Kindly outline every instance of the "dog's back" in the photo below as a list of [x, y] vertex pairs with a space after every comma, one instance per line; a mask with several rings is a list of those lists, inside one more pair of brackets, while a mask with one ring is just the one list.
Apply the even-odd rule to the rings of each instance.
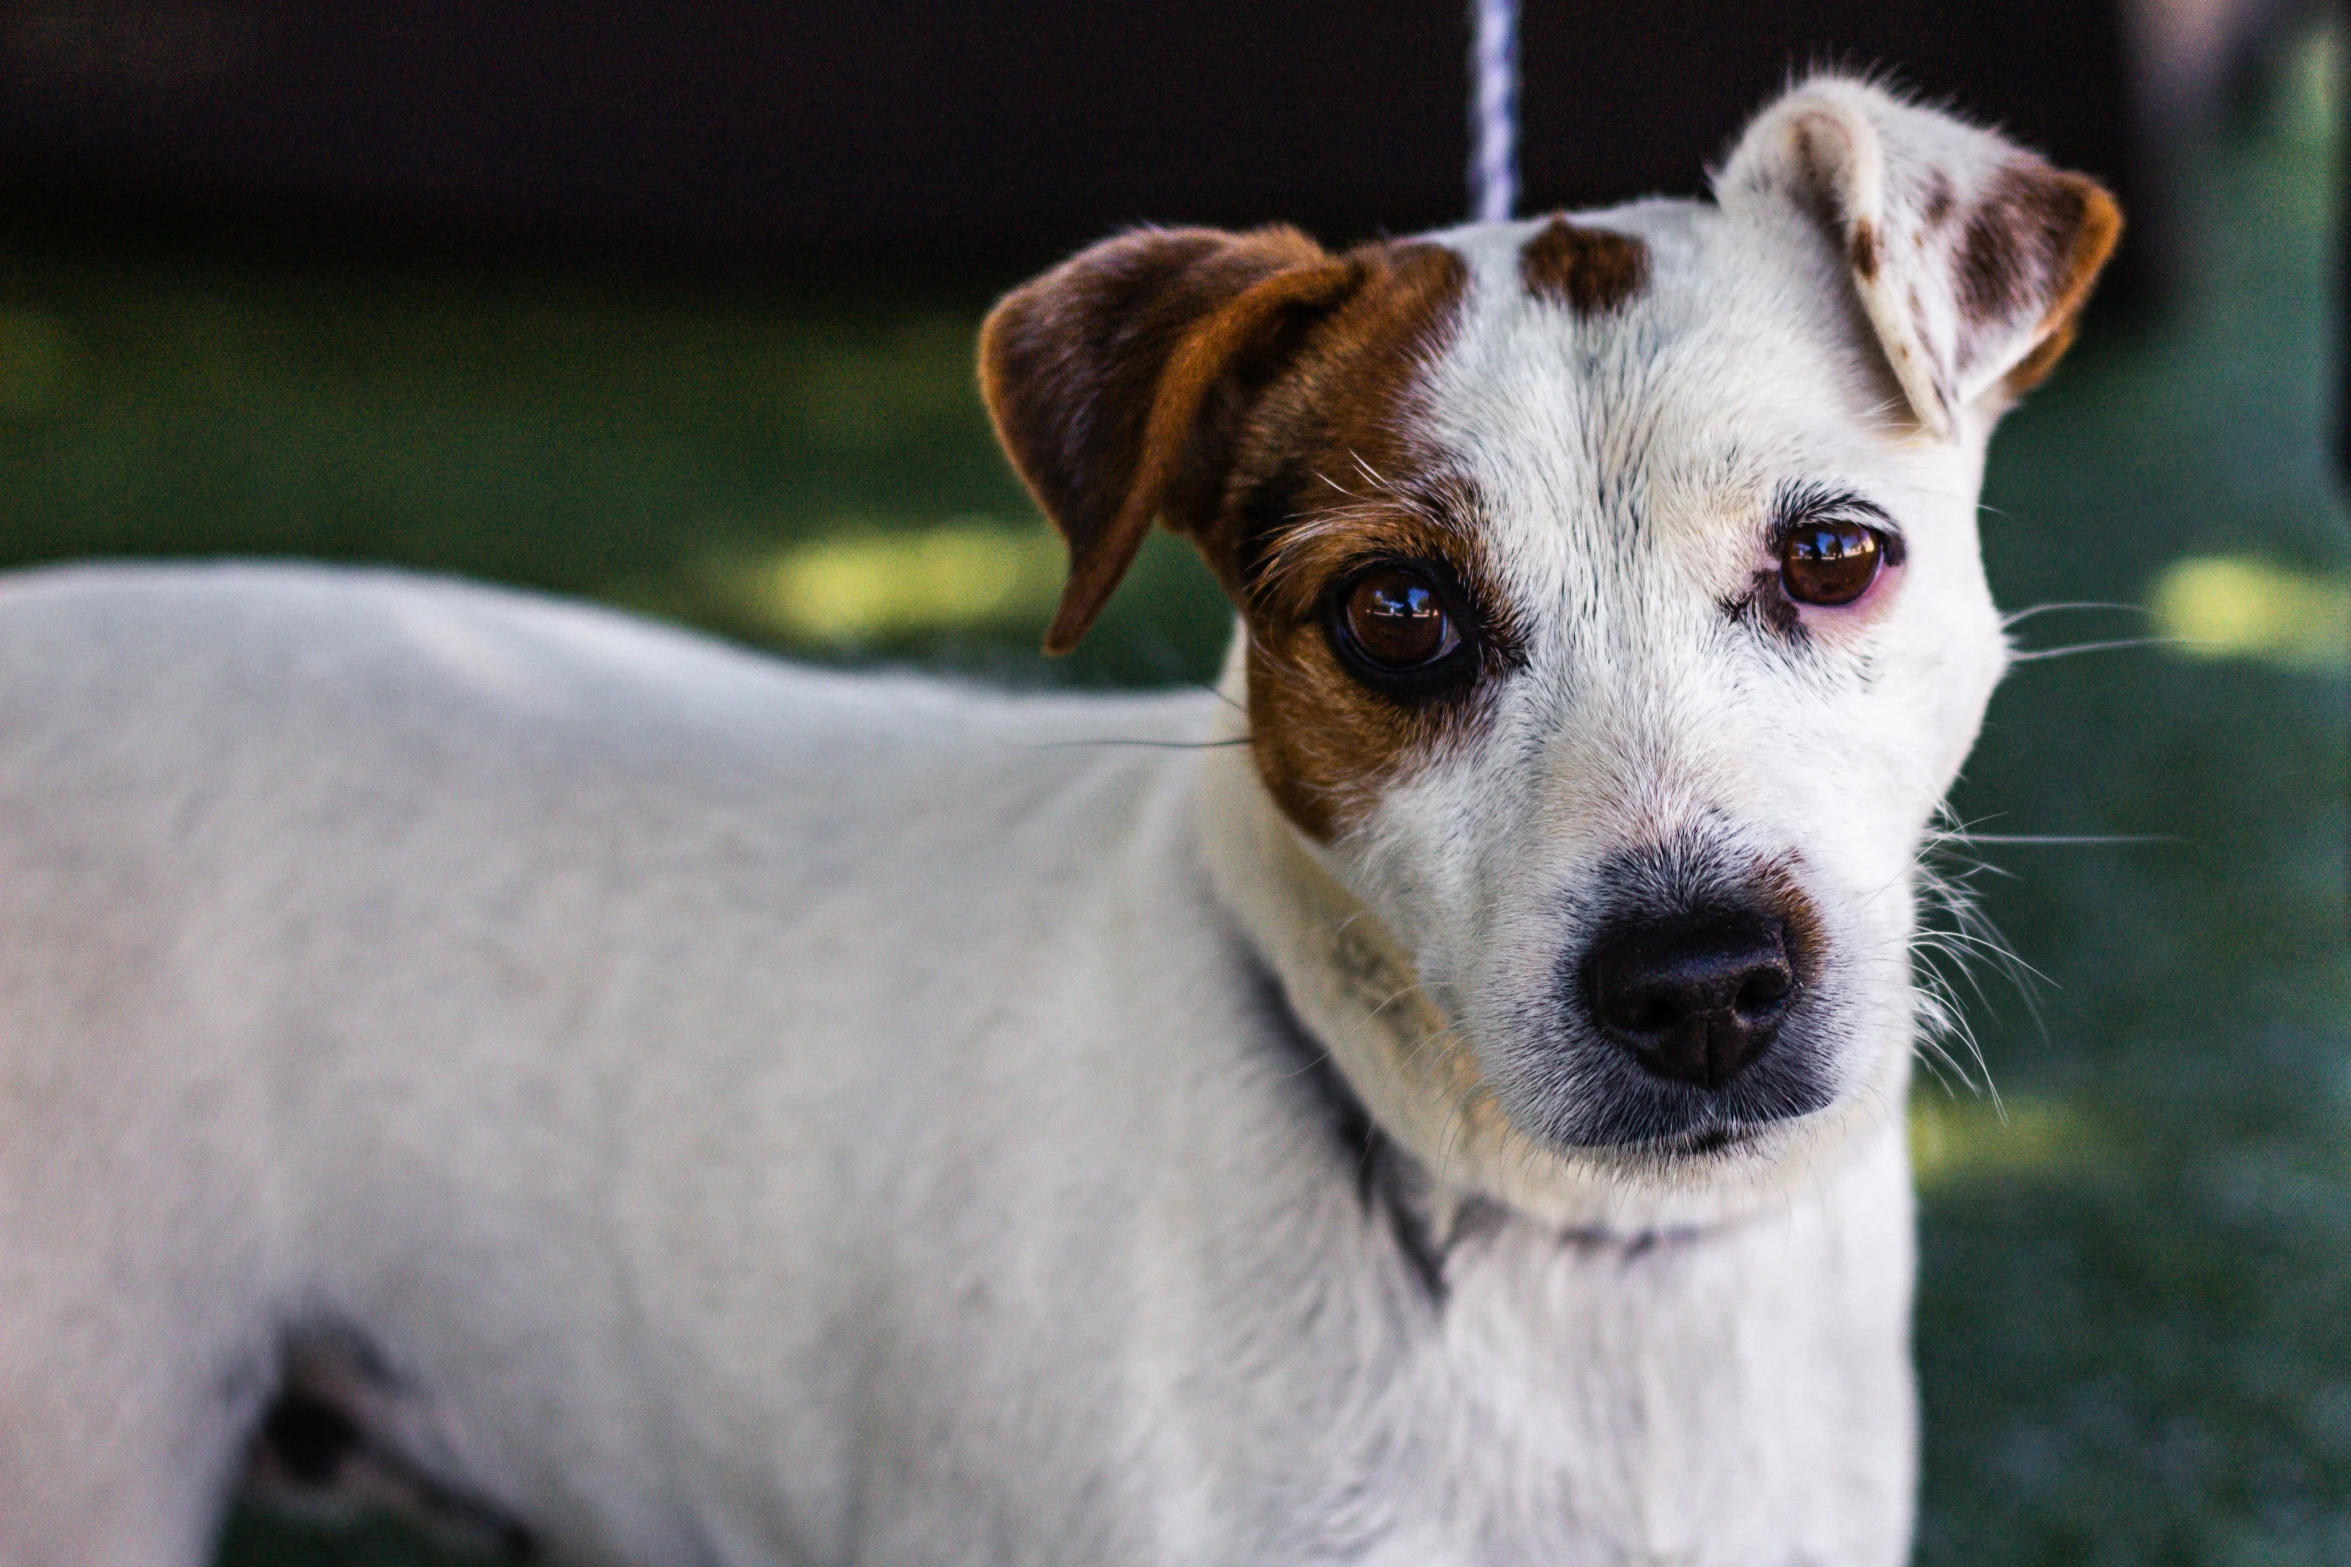
[[[665, 1556], [674, 1519], [629, 1516], [647, 1451], [735, 1445], [785, 1513], [842, 1469], [839, 1436], [808, 1413], [845, 1399], [895, 1246], [952, 1242], [957, 1191], [1089, 1072], [1085, 1061], [1037, 1058], [1067, 1025], [1025, 1026], [1009, 1009], [1085, 1006], [1053, 987], [1087, 970], [1086, 864], [1180, 825], [1152, 819], [1156, 747], [1200, 734], [1211, 697], [1079, 703], [798, 671], [607, 614], [401, 576], [235, 567], [45, 573], [0, 593], [0, 1271], [0, 1519], [74, 1521], [134, 1503], [91, 1487], [151, 1486], [155, 1534], [125, 1538], [126, 1561], [195, 1560], [188, 1491], [217, 1495], [291, 1342], [300, 1375], [410, 1462], [551, 1515], [549, 1497], [575, 1497], [599, 1533]], [[552, 1425], [572, 1447], [550, 1473], [508, 1474], [507, 1426]], [[1116, 1134], [1097, 1121], [1121, 1096], [1089, 1092], [1091, 1124], [1051, 1129], [1059, 1144]], [[464, 1423], [402, 1390], [470, 1383]], [[794, 1392], [742, 1431], [755, 1388]], [[936, 1170], [943, 1190], [908, 1190], [906, 1168]], [[727, 1366], [748, 1356], [761, 1374], [730, 1386]]]

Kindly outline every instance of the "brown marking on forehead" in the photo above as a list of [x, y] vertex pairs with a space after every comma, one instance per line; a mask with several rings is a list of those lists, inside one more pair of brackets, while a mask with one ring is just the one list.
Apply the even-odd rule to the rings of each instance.
[[1618, 309], [1643, 293], [1649, 280], [1650, 258], [1646, 243], [1638, 237], [1611, 230], [1577, 225], [1557, 215], [1520, 250], [1521, 281], [1531, 295], [1567, 307], [1583, 318]]
[[1325, 842], [1363, 820], [1386, 789], [1457, 741], [1480, 707], [1476, 694], [1406, 703], [1362, 685], [1340, 662], [1325, 632], [1330, 593], [1357, 570], [1376, 561], [1437, 561], [1458, 585], [1474, 617], [1496, 619], [1491, 647], [1498, 656], [1514, 648], [1475, 526], [1483, 508], [1472, 487], [1450, 471], [1426, 433], [1423, 376], [1452, 339], [1468, 275], [1459, 255], [1433, 243], [1364, 246], [1342, 258], [1360, 279], [1343, 303], [1317, 322], [1250, 411], [1209, 556], [1245, 617], [1252, 750], [1261, 776], [1277, 804], [1305, 833]]

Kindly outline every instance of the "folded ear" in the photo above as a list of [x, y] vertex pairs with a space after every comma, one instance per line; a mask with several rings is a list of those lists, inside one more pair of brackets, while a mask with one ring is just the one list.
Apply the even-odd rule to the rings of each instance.
[[2046, 374], [2071, 341], [2079, 312], [2120, 231], [2122, 217], [2108, 192], [2086, 176], [2061, 171], [1996, 135], [1852, 79], [1820, 78], [1801, 85], [1765, 110], [1748, 128], [1714, 184], [1724, 210], [1759, 202], [1793, 202], [1830, 228], [1897, 379], [1922, 426], [1944, 439], [1958, 438], [1962, 413], [1981, 404], [1991, 417]]
[[1006, 296], [988, 316], [980, 338], [980, 386], [998, 435], [1019, 473], [1068, 544], [1071, 568], [1045, 651], [1065, 653], [1082, 637], [1131, 563], [1155, 516], [1195, 535], [1210, 522], [1250, 393], [1270, 375], [1303, 325], [1348, 290], [1353, 271], [1293, 228], [1272, 227], [1241, 234], [1199, 229], [1137, 231], [1103, 242]]

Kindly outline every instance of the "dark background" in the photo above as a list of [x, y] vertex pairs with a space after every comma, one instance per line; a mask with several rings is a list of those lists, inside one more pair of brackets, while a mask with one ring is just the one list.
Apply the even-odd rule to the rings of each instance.
[[[1177, 5], [909, 0], [816, 4], [402, 0], [346, 6], [13, 0], [0, 36], [0, 170], [15, 210], [118, 226], [143, 223], [375, 246], [469, 244], [509, 256], [518, 245], [805, 278], [848, 270], [1011, 280], [1116, 227], [1141, 221], [1253, 224], [1280, 218], [1336, 242], [1452, 221], [1464, 211], [1466, 8], [1427, 0], [1235, 0]], [[1637, 5], [1536, 1], [1522, 25], [1526, 210], [1692, 190], [1740, 121], [1803, 65], [1898, 66], [1902, 82], [1966, 103], [2067, 165], [2100, 174], [2139, 208], [2120, 10], [2099, 0], [1794, 0], [1689, 0]]]

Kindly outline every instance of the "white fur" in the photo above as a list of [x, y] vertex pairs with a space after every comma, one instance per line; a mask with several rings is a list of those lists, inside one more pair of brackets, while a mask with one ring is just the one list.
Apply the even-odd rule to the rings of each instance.
[[[288, 1377], [350, 1410], [385, 1463], [584, 1562], [1891, 1566], [1908, 1553], [1916, 1439], [1906, 1336], [1913, 1246], [1900, 1116], [1917, 1007], [1908, 972], [1915, 856], [2004, 661], [1972, 523], [1988, 417], [1906, 418], [1834, 243], [1793, 202], [1726, 193], [1722, 206], [1648, 201], [1592, 218], [1647, 240], [1652, 285], [1622, 316], [1581, 323], [1517, 285], [1518, 224], [1444, 235], [1474, 272], [1459, 334], [1425, 378], [1429, 429], [1492, 504], [1485, 544], [1534, 638], [1477, 740], [1387, 792], [1361, 829], [1317, 846], [1278, 813], [1242, 747], [1229, 700], [1001, 697], [924, 681], [815, 675], [595, 612], [445, 583], [287, 568], [97, 569], [27, 576], [0, 591], [0, 1567], [191, 1567], [202, 1560], [259, 1414]], [[1620, 851], [1698, 829], [1757, 857], [1792, 856], [1829, 941], [1836, 1100], [1703, 1162], [1565, 1149], [1529, 1130], [1526, 1016], [1578, 934], [1560, 919]], [[1790, 476], [1865, 492], [1898, 521], [1909, 550], [1896, 595], [1794, 665], [1721, 611], [1763, 560], [1758, 511]], [[1368, 1200], [1272, 983], [1406, 1162], [1391, 1202]], [[1441, 1246], [1441, 1299], [1404, 1255], [1412, 1223]]]

